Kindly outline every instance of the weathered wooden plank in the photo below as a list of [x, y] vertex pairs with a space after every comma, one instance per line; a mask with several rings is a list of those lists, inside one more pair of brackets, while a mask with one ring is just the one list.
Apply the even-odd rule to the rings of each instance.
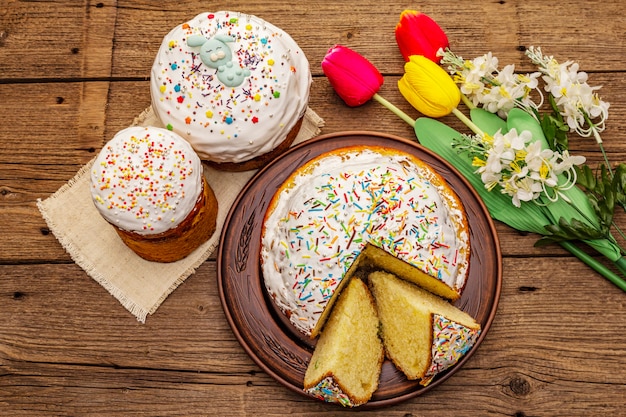
[[[369, 1], [357, 2], [346, 14], [343, 4], [325, 4], [321, 6], [304, 2], [286, 5], [281, 1], [248, 2], [236, 11], [255, 14], [283, 28], [301, 45], [312, 64], [314, 74], [321, 74], [320, 62], [329, 47], [338, 43], [352, 47], [367, 56], [384, 73], [400, 73], [403, 62], [395, 45], [394, 30], [400, 14], [406, 8], [416, 8], [434, 18], [447, 33], [453, 50], [469, 59], [490, 51], [505, 61], [529, 67], [519, 47], [535, 45], [543, 46], [545, 51], [563, 59], [578, 59], [584, 69], [598, 71], [623, 67], [620, 57], [626, 48], [624, 27], [614, 17], [624, 13], [624, 5], [617, 1], [587, 3], [581, 8], [580, 2], [572, 0], [551, 4], [539, 0], [487, 2], [460, 1], [451, 6], [432, 1], [409, 4], [398, 2]], [[115, 75], [145, 75], [164, 35], [173, 27], [204, 11], [233, 10], [233, 6], [225, 4], [200, 5], [195, 1], [154, 3], [132, 1], [132, 7], [120, 7], [115, 42]], [[137, 33], [142, 33], [141, 39], [137, 39]], [[545, 16], [550, 16], [548, 24]]]
[[173, 27], [204, 11], [233, 10], [255, 14], [283, 28], [298, 41], [313, 64], [314, 73], [321, 74], [319, 63], [329, 47], [339, 42], [366, 54], [385, 73], [401, 73], [402, 60], [395, 45], [393, 30], [403, 8], [416, 8], [432, 16], [448, 34], [453, 50], [467, 58], [491, 51], [505, 62], [528, 65], [518, 47], [537, 45], [561, 59], [578, 59], [585, 70], [594, 71], [625, 69], [621, 57], [626, 54], [625, 29], [619, 17], [625, 13], [624, 4], [616, 0], [587, 2], [568, 0], [554, 4], [539, 0], [474, 2], [467, 0], [457, 2], [452, 6], [430, 1], [413, 4], [394, 2], [360, 1], [346, 14], [344, 4], [318, 4], [306, 2], [287, 4], [278, 0], [254, 1], [238, 7], [222, 2], [208, 4], [191, 0], [158, 2], [127, 0], [31, 2], [9, 0], [0, 17], [0, 80], [102, 77], [148, 77], [152, 60], [164, 35]]
[[[0, 395], [5, 413], [13, 416], [54, 415], [80, 415], [84, 416], [150, 414], [181, 416], [247, 416], [251, 415], [276, 416], [293, 415], [304, 416], [335, 416], [343, 411], [336, 406], [319, 403], [279, 386], [264, 373], [252, 370], [247, 374], [229, 374], [200, 371], [181, 371], [100, 367], [84, 367], [68, 364], [26, 363], [23, 368], [10, 376]], [[611, 399], [620, 398], [623, 388], [620, 384], [600, 383], [593, 385], [551, 376], [543, 372], [529, 372], [494, 367], [490, 369], [463, 369], [436, 389], [424, 395], [381, 410], [361, 411], [364, 415], [400, 417], [417, 415], [422, 416], [436, 416], [442, 414], [442, 407], [458, 416], [495, 415], [507, 416], [516, 415], [551, 416], [557, 415], [580, 416], [620, 415], [623, 403]], [[535, 364], [536, 368], [546, 367], [545, 361], [538, 359]], [[548, 365], [553, 373], [559, 370], [553, 365]]]
[[[12, 318], [5, 323], [1, 337], [4, 357], [34, 362], [45, 362], [46, 358], [55, 357], [58, 362], [89, 365], [110, 364], [119, 367], [150, 367], [170, 369], [205, 368], [218, 367], [225, 372], [242, 372], [241, 366], [251, 366], [229, 328], [222, 310], [217, 289], [215, 263], [207, 262], [166, 300], [156, 313], [148, 318], [146, 324], [141, 324], [101, 287], [76, 266], [46, 264], [27, 266], [0, 266], [3, 276], [9, 274], [13, 279], [0, 281], [0, 293], [3, 298], [3, 316]], [[545, 262], [536, 259], [506, 258], [504, 284], [497, 317], [490, 334], [490, 347], [484, 351], [513, 355], [510, 349], [541, 349], [541, 356], [551, 361], [568, 361], [559, 355], [582, 354], [590, 349], [607, 350], [603, 356], [591, 360], [597, 363], [578, 363], [571, 370], [588, 371], [594, 366], [619, 362], [626, 348], [614, 345], [622, 336], [622, 329], [626, 324], [619, 290], [595, 275], [583, 272], [577, 259], [557, 258], [548, 261], [559, 265], [558, 273]], [[601, 376], [611, 381], [626, 370], [617, 370], [615, 377]], [[516, 340], [510, 337], [521, 338], [525, 333], [532, 337]], [[553, 351], [555, 343], [559, 344], [559, 351]], [[225, 357], [230, 357], [229, 363], [222, 363]], [[600, 334], [604, 334], [603, 340], [597, 340]], [[37, 318], [45, 316], [45, 323]], [[588, 378], [600, 378], [599, 374]]]
[[[19, 84], [0, 84], [0, 110], [4, 116], [5, 126], [11, 126], [0, 134], [0, 160], [3, 164], [0, 173], [2, 179], [19, 177], [20, 166], [37, 177], [21, 177], [25, 178], [47, 178], [47, 171], [65, 165], [81, 166], [92, 158], [96, 149], [100, 149], [103, 143], [109, 82], [87, 82], [83, 83]], [[34, 165], [41, 169], [32, 169]]]
[[[338, 410], [305, 399], [281, 386], [257, 368], [239, 346], [229, 328], [219, 304], [214, 263], [206, 263], [172, 294], [154, 315], [142, 326], [101, 288], [77, 268], [62, 265], [0, 266], [1, 275], [11, 274], [12, 280], [0, 280], [1, 316], [5, 324], [0, 336], [2, 375], [0, 379], [0, 404], [18, 416], [47, 411], [62, 415], [94, 413], [130, 414], [140, 412], [179, 415], [204, 415], [211, 406], [211, 415], [249, 415], [256, 406], [273, 416], [290, 409], [299, 414], [314, 413], [331, 416]], [[581, 273], [578, 261], [558, 258], [559, 274], [536, 259], [506, 259], [505, 278], [497, 317], [485, 340], [469, 362], [452, 378], [426, 395], [371, 415], [441, 414], [441, 403], [451, 396], [455, 397], [455, 415], [497, 414], [502, 415], [617, 415], [623, 404], [622, 393], [626, 372], [621, 365], [626, 354], [621, 338], [626, 328], [626, 314], [620, 292], [608, 283], [588, 281], [600, 278]]]
[[114, 30], [117, 12], [115, 0], [89, 1], [60, 1], [50, 2], [42, 1], [28, 2], [12, 0], [5, 0], [0, 11], [0, 60], [3, 64], [0, 70], [0, 80], [39, 80], [44, 79], [110, 77], [111, 71]]

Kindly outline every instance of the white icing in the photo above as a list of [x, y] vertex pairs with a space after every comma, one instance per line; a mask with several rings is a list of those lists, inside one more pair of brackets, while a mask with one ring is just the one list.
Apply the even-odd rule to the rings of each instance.
[[457, 239], [464, 217], [463, 207], [450, 205], [450, 200], [442, 200], [441, 191], [431, 181], [435, 174], [428, 167], [415, 165], [409, 155], [396, 151], [392, 154], [370, 150], [347, 149], [342, 157], [331, 153], [310, 162], [303, 169], [304, 175], [292, 176], [286, 181], [293, 181], [293, 186], [280, 193], [275, 209], [266, 218], [263, 231], [261, 255], [263, 276], [266, 287], [280, 309], [289, 315], [291, 323], [304, 334], [310, 335], [327, 303], [350, 266], [368, 242], [438, 278], [452, 288], [460, 292], [464, 285], [468, 269], [469, 237], [464, 230]]
[[[161, 122], [190, 142], [202, 159], [218, 162], [242, 162], [271, 151], [281, 143], [307, 109], [311, 78], [308, 60], [293, 39], [281, 29], [255, 16], [225, 11], [211, 13], [202, 13], [191, 20], [176, 27], [164, 38], [153, 65], [151, 76], [151, 92], [153, 109]], [[225, 42], [232, 52], [232, 65], [251, 71], [240, 86], [228, 87], [217, 78], [218, 70], [204, 65], [200, 57], [200, 47], [187, 45], [187, 39], [195, 34], [211, 39], [217, 35], [231, 36], [235, 42]]]
[[112, 224], [124, 230], [146, 235], [160, 233], [176, 227], [193, 209], [202, 190], [202, 167], [200, 159], [187, 142], [174, 133], [161, 128], [136, 126], [127, 128], [117, 133], [103, 148], [95, 160], [91, 173], [91, 194], [96, 207], [105, 219]]

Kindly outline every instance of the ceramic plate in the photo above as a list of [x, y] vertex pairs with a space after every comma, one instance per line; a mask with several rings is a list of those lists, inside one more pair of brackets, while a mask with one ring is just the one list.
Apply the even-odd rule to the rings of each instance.
[[423, 387], [416, 381], [410, 381], [387, 360], [383, 365], [378, 389], [369, 402], [359, 408], [372, 408], [394, 404], [416, 396], [435, 388], [461, 368], [478, 348], [488, 331], [495, 314], [500, 294], [502, 275], [502, 262], [499, 244], [494, 225], [483, 203], [473, 189], [460, 174], [445, 161], [416, 142], [389, 135], [369, 132], [346, 132], [321, 136], [297, 145], [257, 173], [244, 188], [234, 203], [226, 219], [220, 242], [217, 263], [218, 284], [223, 308], [235, 336], [252, 359], [266, 372], [286, 387], [306, 396], [302, 389], [304, 376], [316, 342], [299, 333], [277, 309], [267, 297], [260, 267], [260, 235], [265, 211], [276, 190], [293, 171], [311, 159], [325, 152], [350, 145], [373, 145], [386, 146], [410, 153], [427, 163], [443, 176], [464, 203], [470, 227], [470, 242], [471, 246], [470, 273], [462, 297], [454, 304], [474, 317], [482, 325], [482, 332], [475, 345], [455, 366], [437, 376], [427, 387]]

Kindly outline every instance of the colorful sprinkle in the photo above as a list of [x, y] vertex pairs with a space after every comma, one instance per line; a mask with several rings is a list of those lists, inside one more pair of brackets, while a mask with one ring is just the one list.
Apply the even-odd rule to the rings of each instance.
[[325, 402], [336, 403], [340, 404], [345, 407], [353, 407], [354, 405], [350, 399], [334, 381], [332, 377], [326, 377], [314, 387], [306, 390], [306, 392]]
[[466, 354], [475, 343], [481, 332], [481, 329], [472, 329], [450, 320], [443, 316], [434, 313], [433, 318], [433, 336], [431, 365], [421, 382], [423, 385], [427, 385], [435, 375], [447, 369], [457, 363], [460, 358]]

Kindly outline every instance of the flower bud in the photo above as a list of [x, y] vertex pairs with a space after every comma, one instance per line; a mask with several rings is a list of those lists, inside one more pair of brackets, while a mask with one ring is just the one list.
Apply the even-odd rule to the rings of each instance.
[[429, 117], [441, 117], [449, 114], [457, 107], [460, 101], [460, 91], [452, 79], [445, 70], [434, 62], [420, 55], [413, 55], [405, 65], [405, 73], [402, 78], [398, 81], [398, 87], [401, 93], [408, 102], [421, 113]]
[[378, 91], [383, 83], [383, 77], [376, 67], [372, 64], [364, 57], [351, 49], [337, 44], [328, 51], [321, 64], [322, 68], [330, 83], [336, 92], [345, 102], [349, 106], [354, 107], [362, 105], [371, 99]]
[[396, 40], [401, 53], [408, 63], [410, 55], [422, 55], [438, 64], [442, 57], [437, 56], [437, 51], [441, 48], [446, 49], [449, 45], [448, 39], [445, 33], [439, 25], [431, 18], [427, 15], [413, 10], [404, 10], [400, 16], [400, 20], [395, 29]]

